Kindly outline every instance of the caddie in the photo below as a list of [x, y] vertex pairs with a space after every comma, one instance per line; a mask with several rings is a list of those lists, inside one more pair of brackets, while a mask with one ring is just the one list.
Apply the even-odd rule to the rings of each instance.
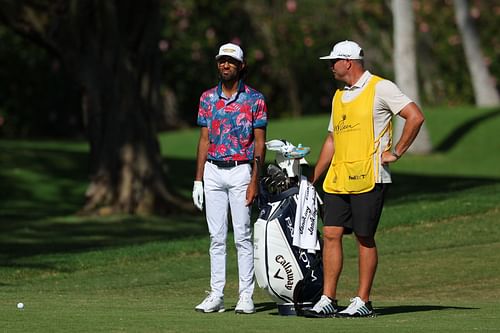
[[[372, 74], [364, 68], [364, 52], [356, 42], [346, 40], [335, 44], [329, 55], [319, 58], [328, 61], [335, 79], [344, 82], [345, 86], [335, 92], [332, 103], [332, 108], [328, 132], [312, 175], [310, 179], [313, 184], [327, 171], [323, 184], [325, 205], [323, 235], [324, 244], [323, 255], [324, 283], [322, 296], [312, 309], [305, 312], [307, 317], [359, 317], [372, 316], [374, 312], [370, 299], [371, 290], [378, 262], [378, 256], [375, 235], [384, 204], [384, 199], [391, 180], [389, 165], [399, 160], [414, 141], [424, 121], [424, 117], [419, 107], [404, 94], [400, 90], [393, 82]], [[359, 272], [358, 289], [347, 308], [341, 310], [337, 301], [337, 286], [343, 265], [343, 255], [342, 240], [344, 234], [353, 232], [356, 238], [359, 258]], [[396, 114], [405, 119], [405, 124], [400, 138], [394, 146], [392, 140], [391, 120]]]

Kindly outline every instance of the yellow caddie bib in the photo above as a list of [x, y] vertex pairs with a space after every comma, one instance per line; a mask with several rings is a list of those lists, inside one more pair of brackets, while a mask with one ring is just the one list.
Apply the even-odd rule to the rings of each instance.
[[357, 194], [367, 192], [373, 189], [375, 185], [375, 159], [379, 158], [379, 141], [390, 125], [384, 129], [377, 139], [374, 138], [374, 126], [373, 111], [375, 92], [375, 84], [383, 79], [374, 75], [370, 79], [363, 91], [353, 100], [346, 103], [342, 102], [343, 91], [337, 90], [334, 96], [332, 106], [332, 115], [334, 150], [334, 154], [323, 185], [324, 191], [328, 193], [343, 194]]

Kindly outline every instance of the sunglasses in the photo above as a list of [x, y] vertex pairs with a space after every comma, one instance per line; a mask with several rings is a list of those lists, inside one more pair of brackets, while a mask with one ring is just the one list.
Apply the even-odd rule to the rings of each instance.
[[231, 57], [222, 57], [217, 60], [217, 64], [220, 66], [225, 64], [226, 62], [234, 66], [238, 66], [239, 62], [239, 61]]
[[336, 58], [338, 59], [331, 59], [330, 61], [330, 65], [333, 67], [337, 62], [342, 60], [346, 60], [346, 61], [350, 59]]

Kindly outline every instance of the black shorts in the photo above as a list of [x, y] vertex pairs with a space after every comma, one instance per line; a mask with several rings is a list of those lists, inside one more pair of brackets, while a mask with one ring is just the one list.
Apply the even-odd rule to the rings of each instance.
[[384, 203], [384, 200], [389, 184], [376, 184], [374, 189], [368, 192], [360, 194], [335, 194], [325, 193], [324, 200], [325, 204], [324, 219], [324, 226], [337, 226], [344, 227], [344, 233], [354, 233], [359, 236], [374, 236], [378, 226]]

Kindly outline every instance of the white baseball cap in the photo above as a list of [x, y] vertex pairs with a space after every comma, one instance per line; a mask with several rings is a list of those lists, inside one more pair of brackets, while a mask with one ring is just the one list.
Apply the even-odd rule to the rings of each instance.
[[363, 59], [364, 54], [362, 48], [355, 42], [346, 40], [335, 44], [332, 50], [329, 55], [318, 58], [324, 60], [341, 59]]
[[244, 55], [242, 49], [237, 45], [232, 43], [228, 43], [226, 44], [225, 44], [220, 47], [218, 55], [215, 58], [217, 61], [220, 57], [225, 56], [229, 56], [241, 62], [243, 62]]

